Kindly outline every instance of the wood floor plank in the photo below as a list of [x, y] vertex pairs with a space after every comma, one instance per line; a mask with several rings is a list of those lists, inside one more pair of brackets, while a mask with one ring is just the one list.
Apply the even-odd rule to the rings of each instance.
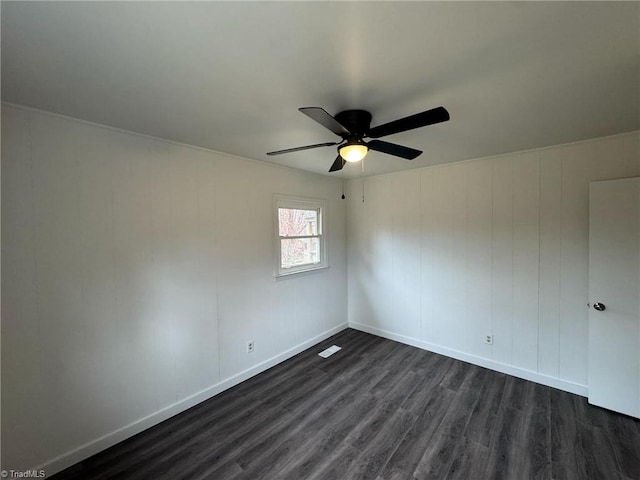
[[446, 480], [461, 480], [478, 479], [482, 475], [480, 471], [486, 460], [489, 456], [489, 451], [488, 447], [481, 445], [476, 442], [465, 437], [461, 441], [458, 455], [454, 457], [446, 476]]
[[440, 385], [453, 391], [457, 391], [462, 384], [465, 378], [470, 371], [470, 366], [461, 362], [454, 362], [452, 366], [445, 375]]
[[[493, 480], [501, 479], [578, 480], [598, 478], [628, 480], [640, 478], [640, 421], [590, 405], [581, 397], [354, 330], [347, 329], [286, 361], [162, 423], [51, 477], [57, 480], [245, 480], [266, 479], [287, 480], [370, 479], [385, 480], [456, 479]], [[319, 352], [335, 343], [343, 348], [327, 360], [317, 356]]]
[[445, 362], [450, 366], [454, 364], [454, 360], [448, 357], [431, 352], [420, 350], [421, 354], [420, 358], [418, 358], [412, 368], [412, 371], [420, 375], [427, 377], [431, 377], [435, 374], [442, 374], [441, 379], [448, 369], [442, 367]]
[[347, 442], [344, 441], [332, 451], [330, 455], [325, 458], [316, 466], [315, 470], [308, 478], [308, 480], [340, 480], [344, 478], [344, 473], [349, 470], [360, 454], [361, 452]]
[[573, 400], [562, 392], [554, 391], [551, 394], [551, 441], [552, 463], [552, 473], [554, 480], [578, 480], [586, 478], [586, 457], [582, 447], [584, 443], [581, 437], [584, 433], [580, 430]]
[[245, 472], [234, 462], [229, 462], [225, 467], [225, 469], [215, 468], [216, 469], [211, 468], [200, 475], [196, 477], [191, 477], [195, 480], [218, 480], [222, 479], [229, 480], [233, 480], [242, 476]]
[[346, 438], [363, 419], [368, 413], [372, 406], [376, 404], [376, 400], [369, 396], [367, 401], [363, 403], [362, 408], [356, 411], [352, 411], [337, 417], [335, 421], [326, 424], [319, 430], [319, 434], [300, 445], [299, 450], [300, 454], [296, 456], [295, 462], [290, 463], [288, 468], [281, 470], [277, 475], [283, 478], [288, 478], [295, 480], [312, 476], [316, 470], [321, 467], [324, 459], [330, 456], [335, 449], [337, 445], [343, 444]]
[[290, 411], [258, 437], [254, 437], [250, 443], [239, 443], [233, 451], [228, 452], [227, 458], [233, 459], [244, 468], [261, 457], [266, 455], [280, 444], [297, 434], [300, 430], [315, 431], [319, 422], [323, 422], [326, 417], [350, 404], [356, 400], [352, 390], [345, 384], [333, 384], [321, 391], [326, 395], [318, 397], [312, 397], [313, 402], [309, 404], [302, 404], [295, 410]]
[[[220, 452], [225, 452], [233, 446], [241, 448], [248, 443], [260, 437], [261, 431], [270, 427], [277, 419], [282, 418], [283, 412], [274, 405], [263, 403], [258, 403], [249, 408], [245, 408], [233, 413], [220, 421], [199, 424], [188, 432], [188, 439], [174, 436], [168, 454], [162, 451], [151, 457], [136, 457], [136, 463], [127, 467], [128, 471], [135, 468], [136, 474], [130, 478], [150, 478], [151, 473], [159, 472], [172, 473], [177, 470], [186, 475], [204, 462], [196, 458], [198, 452], [208, 447], [216, 448]], [[319, 373], [314, 373], [300, 378], [300, 388], [288, 388], [283, 390], [279, 400], [285, 404], [287, 400], [300, 396], [311, 380], [317, 382], [323, 380]], [[213, 456], [207, 457], [207, 461], [219, 461], [220, 454]], [[153, 472], [148, 472], [152, 465]]]
[[489, 448], [490, 454], [487, 460], [484, 478], [489, 479], [496, 479], [528, 478], [528, 469], [525, 459], [526, 453], [523, 448], [524, 440], [523, 433], [525, 429], [525, 413], [518, 409], [502, 404], [499, 410]]
[[133, 455], [137, 457], [144, 456], [148, 450], [163, 449], [161, 439], [167, 436], [180, 436], [182, 432], [189, 429], [189, 425], [196, 421], [200, 422], [215, 418], [220, 418], [226, 415], [231, 411], [238, 409], [238, 404], [244, 398], [233, 390], [229, 390], [208, 400], [145, 431], [94, 456], [91, 462], [83, 462], [79, 464], [88, 476], [99, 474], [91, 472], [102, 472], [108, 468], [120, 465]]
[[617, 463], [614, 452], [608, 438], [600, 427], [579, 421], [581, 448], [584, 453], [585, 458], [584, 462], [587, 478], [605, 478], [615, 480], [619, 480], [623, 477], [617, 467]]
[[530, 405], [530, 407], [525, 413], [525, 426], [522, 435], [522, 443], [528, 471], [528, 478], [533, 480], [542, 479], [550, 479], [552, 474], [551, 469], [551, 437], [550, 410], [543, 408], [548, 404], [543, 400], [535, 404], [542, 404], [542, 407]]
[[389, 479], [395, 478], [399, 475], [413, 474], [429, 445], [433, 442], [433, 438], [443, 420], [446, 416], [456, 394], [450, 390], [437, 386], [429, 397], [425, 398], [425, 402], [422, 406], [422, 410], [418, 413], [416, 420], [410, 428], [385, 466], [384, 470], [380, 473], [380, 478]]
[[[258, 401], [246, 404], [235, 411], [227, 411], [227, 415], [221, 420], [216, 418], [214, 422], [198, 423], [196, 427], [184, 432], [179, 436], [173, 436], [172, 440], [173, 444], [164, 443], [166, 452], [160, 451], [156, 457], [136, 457], [136, 464], [125, 465], [128, 471], [136, 470], [136, 474], [130, 474], [132, 478], [144, 477], [149, 474], [146, 468], [142, 468], [143, 464], [153, 465], [156, 470], [163, 471], [169, 471], [176, 468], [183, 468], [185, 476], [193, 468], [199, 466], [201, 462], [191, 458], [188, 452], [198, 452], [199, 448], [208, 447], [218, 453], [208, 458], [209, 462], [218, 462], [223, 455], [233, 448], [240, 449], [261, 437], [263, 430], [270, 428], [276, 420], [283, 418], [283, 411], [278, 406]], [[290, 388], [283, 391], [279, 398], [280, 402], [285, 404], [290, 403], [299, 397], [305, 397], [305, 388], [313, 387], [323, 381], [322, 372], [313, 372], [298, 379], [300, 388], [294, 389]], [[188, 463], [189, 468], [181, 467], [183, 463]], [[180, 458], [181, 462], [176, 462], [174, 458]]]
[[548, 411], [550, 410], [550, 394], [551, 388], [532, 382], [527, 381], [525, 391], [525, 404], [540, 409]]
[[629, 478], [640, 479], [640, 430], [633, 427], [640, 425], [640, 421], [626, 416], [616, 416], [612, 415], [611, 421], [609, 423], [610, 429], [602, 429], [608, 437], [614, 451], [618, 465], [619, 470], [621, 474]]
[[261, 443], [252, 448], [246, 448], [236, 456], [236, 461], [244, 468], [251, 464], [256, 462], [256, 458], [262, 456], [277, 447], [276, 438], [282, 437], [283, 443], [303, 430], [308, 434], [314, 434], [323, 427], [329, 428], [331, 422], [336, 420], [343, 414], [359, 414], [353, 411], [363, 400], [369, 404], [369, 410], [378, 400], [368, 395], [362, 395], [359, 389], [360, 386], [367, 386], [376, 381], [383, 374], [377, 369], [371, 369], [362, 375], [353, 383], [331, 383], [321, 390], [319, 395], [312, 397], [315, 401], [311, 404], [298, 407], [299, 412], [292, 411], [283, 421], [279, 422], [279, 427], [272, 430]]
[[398, 405], [392, 402], [380, 401], [376, 407], [366, 413], [362, 420], [350, 433], [345, 440], [358, 450], [363, 450], [371, 439], [383, 428], [386, 423], [398, 409]]
[[297, 429], [295, 433], [282, 441], [267, 448], [260, 452], [254, 457], [253, 455], [249, 457], [241, 455], [238, 462], [244, 470], [248, 472], [249, 478], [277, 478], [281, 473], [294, 468], [300, 456], [314, 447], [314, 442], [319, 440], [324, 429], [338, 431], [333, 435], [340, 436], [349, 431], [358, 420], [358, 412], [365, 412], [373, 407], [377, 401], [374, 397], [369, 395], [352, 399], [353, 410], [346, 409], [341, 406], [337, 406], [323, 413], [323, 415], [308, 423], [302, 428]]
[[426, 370], [416, 372], [422, 375], [420, 382], [413, 391], [407, 397], [402, 407], [417, 414], [423, 407], [431, 396], [433, 396], [435, 391], [441, 392], [443, 390], [440, 384], [444, 376], [454, 361], [438, 354], [433, 354], [434, 361], [432, 363], [432, 367]]
[[[171, 443], [165, 440], [159, 441], [147, 442], [136, 448], [132, 447], [130, 453], [134, 452], [134, 462], [128, 461], [119, 462], [116, 468], [106, 466], [100, 474], [96, 474], [96, 478], [102, 478], [104, 474], [113, 475], [126, 470], [130, 472], [140, 470], [145, 463], [156, 463], [158, 458], [165, 462], [170, 462], [173, 455], [180, 454], [181, 449], [190, 448], [190, 444], [199, 440], [205, 434], [205, 441], [211, 441], [211, 435], [217, 432], [225, 441], [229, 439], [228, 430], [235, 431], [237, 422], [243, 422], [244, 418], [252, 417], [257, 410], [265, 411], [265, 404], [263, 400], [249, 397], [237, 397], [220, 409], [212, 409], [206, 414], [202, 414], [197, 418], [197, 422], [191, 422], [189, 428], [180, 429], [170, 435]], [[300, 395], [301, 390], [307, 387], [308, 382], [314, 380], [319, 381], [319, 372], [299, 379], [298, 389], [289, 389], [289, 395], [282, 391], [278, 397], [279, 401], [285, 402], [290, 398]], [[265, 400], [270, 398], [269, 393], [266, 389], [264, 394]], [[171, 448], [172, 443], [180, 447]], [[170, 455], [165, 452], [169, 449], [171, 450]]]
[[[386, 375], [372, 388], [371, 393], [381, 398], [388, 395], [393, 391], [397, 383], [408, 373], [417, 376], [411, 370], [413, 360], [416, 358], [415, 352], [411, 351], [416, 349], [404, 349], [397, 352], [394, 360], [390, 360], [384, 367], [387, 371]], [[407, 392], [408, 396], [411, 392]]]
[[477, 402], [465, 432], [466, 437], [486, 447], [490, 444], [491, 437], [498, 414], [499, 409], [502, 402], [506, 380], [506, 375], [491, 373], [482, 387], [480, 398], [481, 400]]
[[519, 378], [508, 376], [504, 388], [503, 403], [507, 405], [511, 408], [522, 410], [526, 410], [527, 390], [527, 381]]
[[[445, 417], [429, 443], [426, 450], [413, 475], [419, 479], [445, 478], [449, 469], [461, 446], [463, 435], [481, 392], [479, 389], [463, 388], [464, 379], [457, 387], [458, 391]], [[472, 369], [468, 368], [464, 378], [469, 378]], [[462, 377], [456, 373], [455, 377]]]
[[410, 425], [415, 421], [415, 416], [404, 410], [397, 408], [392, 417], [385, 423], [383, 428], [370, 438], [358, 459], [344, 475], [344, 479], [357, 480], [366, 480], [375, 478], [385, 465], [396, 449], [409, 429]]
[[420, 381], [420, 376], [409, 369], [397, 373], [396, 377], [396, 381], [387, 385], [387, 389], [381, 391], [377, 389], [376, 396], [386, 402], [399, 406], [403, 404], [411, 393], [416, 389]]

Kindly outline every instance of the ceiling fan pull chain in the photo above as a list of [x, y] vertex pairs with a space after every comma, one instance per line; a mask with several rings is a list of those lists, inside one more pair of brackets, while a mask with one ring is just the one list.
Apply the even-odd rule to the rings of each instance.
[[362, 180], [362, 202], [365, 203], [365, 190], [364, 185], [365, 181], [363, 177]]

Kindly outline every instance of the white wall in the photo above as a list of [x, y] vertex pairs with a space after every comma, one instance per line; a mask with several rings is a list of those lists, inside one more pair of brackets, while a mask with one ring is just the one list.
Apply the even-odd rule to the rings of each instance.
[[[640, 133], [630, 134], [539, 150], [349, 181], [348, 188], [348, 245], [349, 325], [357, 328], [553, 386], [585, 395], [587, 378], [588, 189], [589, 181], [640, 175]], [[483, 343], [486, 334], [494, 335], [493, 346]]]
[[[339, 180], [263, 164], [7, 105], [2, 112], [2, 423], [3, 468], [19, 469], [45, 465], [49, 474], [204, 399], [347, 326], [345, 209]], [[326, 198], [331, 269], [325, 271], [273, 281], [272, 195], [276, 193]], [[246, 354], [246, 341], [255, 339], [255, 353]]]

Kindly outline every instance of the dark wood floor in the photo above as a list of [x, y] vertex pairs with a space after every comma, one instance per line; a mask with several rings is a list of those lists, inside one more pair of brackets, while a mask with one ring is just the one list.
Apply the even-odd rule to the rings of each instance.
[[[55, 476], [56, 480], [77, 479], [210, 479], [215, 480], [238, 479], [409, 479], [522, 480], [527, 479], [640, 480], [640, 421], [588, 405], [586, 399], [354, 330], [348, 329], [287, 361], [203, 403], [109, 449]], [[343, 349], [326, 360], [316, 354], [334, 343]]]

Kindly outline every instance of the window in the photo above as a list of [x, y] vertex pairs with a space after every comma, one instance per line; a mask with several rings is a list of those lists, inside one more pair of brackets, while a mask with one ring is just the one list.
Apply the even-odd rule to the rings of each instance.
[[325, 206], [324, 201], [320, 200], [276, 195], [275, 200], [276, 268], [275, 272], [276, 276], [281, 276], [323, 268], [327, 267], [326, 241], [324, 234], [324, 222]]

